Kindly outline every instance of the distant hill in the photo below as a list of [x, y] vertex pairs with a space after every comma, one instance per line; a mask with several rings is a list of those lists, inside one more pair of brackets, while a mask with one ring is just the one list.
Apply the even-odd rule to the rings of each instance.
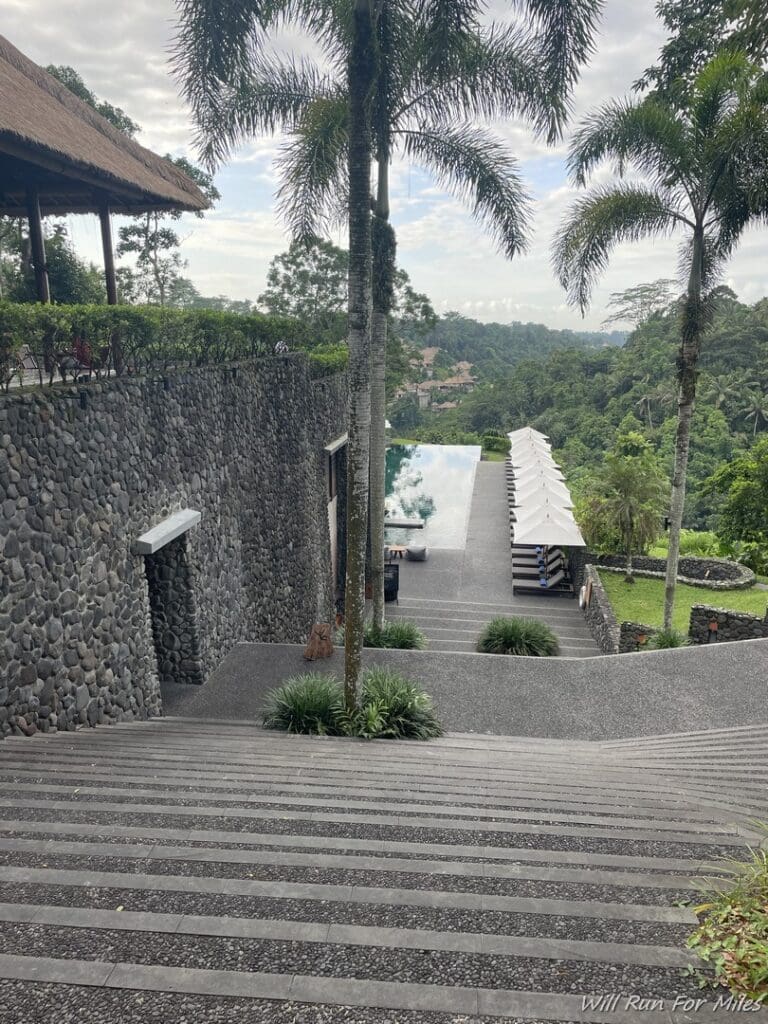
[[407, 339], [420, 349], [437, 347], [441, 350], [437, 365], [444, 361], [447, 365], [464, 360], [472, 363], [477, 376], [486, 379], [499, 377], [523, 360], [544, 358], [553, 351], [567, 348], [583, 350], [622, 346], [628, 337], [627, 332], [583, 332], [551, 329], [541, 324], [513, 322], [508, 324], [485, 323], [451, 312], [440, 318], [433, 330], [419, 337], [413, 336]]

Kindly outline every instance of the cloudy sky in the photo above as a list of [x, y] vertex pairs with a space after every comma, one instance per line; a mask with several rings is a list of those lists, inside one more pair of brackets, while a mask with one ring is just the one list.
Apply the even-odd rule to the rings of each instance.
[[[552, 149], [534, 139], [525, 127], [514, 123], [496, 126], [517, 156], [534, 200], [535, 232], [529, 254], [510, 263], [500, 256], [460, 203], [440, 191], [419, 168], [400, 161], [394, 166], [392, 216], [399, 238], [399, 260], [417, 288], [428, 293], [440, 313], [453, 308], [483, 321], [535, 321], [554, 327], [599, 328], [611, 292], [676, 273], [675, 243], [669, 241], [625, 247], [617, 252], [584, 320], [567, 305], [549, 266], [549, 246], [573, 193], [563, 165], [568, 141]], [[190, 120], [169, 73], [168, 53], [174, 31], [174, 0], [136, 0], [107, 4], [102, 0], [70, 0], [56, 5], [44, 0], [0, 0], [3, 34], [36, 62], [73, 65], [96, 94], [125, 109], [143, 127], [140, 142], [158, 151], [193, 156]], [[264, 137], [243, 148], [215, 178], [223, 200], [201, 221], [191, 217], [182, 221], [187, 272], [202, 293], [256, 299], [264, 286], [269, 259], [287, 246], [287, 237], [274, 212], [274, 161], [280, 141]], [[654, 61], [664, 35], [654, 15], [654, 0], [608, 0], [596, 52], [577, 89], [574, 121], [595, 104], [626, 93], [641, 71]], [[768, 294], [768, 230], [749, 233], [728, 269], [727, 283], [748, 303]], [[98, 262], [99, 238], [96, 218], [70, 217], [70, 231], [79, 251]], [[504, 17], [505, 0], [490, 0], [489, 13]], [[343, 235], [333, 240], [345, 245]]]

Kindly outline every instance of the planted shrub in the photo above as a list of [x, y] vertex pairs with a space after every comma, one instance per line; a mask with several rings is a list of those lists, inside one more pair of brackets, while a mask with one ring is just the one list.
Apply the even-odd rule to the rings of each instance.
[[264, 727], [295, 733], [338, 736], [344, 735], [372, 739], [378, 738], [427, 740], [442, 735], [442, 730], [429, 697], [417, 683], [385, 668], [374, 667], [365, 671], [362, 676], [358, 706], [351, 715], [344, 707], [343, 685], [334, 678], [314, 673], [293, 677], [268, 695], [264, 721]]
[[417, 683], [392, 670], [382, 667], [373, 667], [363, 673], [361, 688], [361, 706], [363, 710], [375, 708], [379, 716], [377, 736], [383, 737], [425, 740], [442, 735], [442, 728], [436, 716], [431, 699]]
[[[37, 366], [37, 384], [51, 384], [58, 374], [63, 377], [141, 374], [153, 370], [218, 364], [272, 354], [278, 342], [287, 343], [291, 349], [309, 350], [314, 342], [307, 325], [294, 318], [251, 313], [246, 315], [206, 309], [189, 310], [152, 306], [112, 305], [37, 305], [0, 302], [0, 387], [8, 388], [16, 376], [21, 380], [22, 357], [31, 353]], [[323, 346], [309, 359], [315, 376], [340, 371], [346, 363], [346, 346]]]
[[343, 735], [341, 720], [344, 707], [343, 687], [336, 679], [317, 673], [309, 673], [291, 678], [268, 694], [263, 722], [266, 728], [282, 730], [290, 733], [324, 735]]
[[553, 631], [546, 624], [536, 620], [517, 617], [496, 617], [484, 629], [478, 641], [477, 650], [482, 653], [542, 657], [556, 656], [560, 647]]
[[652, 649], [656, 650], [689, 646], [691, 642], [688, 636], [680, 631], [673, 628], [660, 630], [650, 637], [647, 645], [648, 649]]
[[[749, 849], [749, 859], [743, 862], [732, 860], [716, 865], [729, 877], [725, 886], [721, 880], [701, 883], [699, 887], [706, 897], [706, 901], [694, 908], [700, 919], [700, 926], [689, 938], [687, 944], [715, 974], [702, 981], [728, 989], [734, 996], [743, 996], [760, 1003], [768, 1003], [768, 850], [764, 841], [760, 849]], [[768, 825], [759, 824], [760, 829], [768, 839]]]
[[364, 637], [364, 646], [374, 648], [407, 649], [423, 649], [426, 644], [426, 639], [422, 631], [412, 622], [405, 620], [390, 620], [385, 622], [382, 628], [378, 629], [372, 624], [367, 624]]

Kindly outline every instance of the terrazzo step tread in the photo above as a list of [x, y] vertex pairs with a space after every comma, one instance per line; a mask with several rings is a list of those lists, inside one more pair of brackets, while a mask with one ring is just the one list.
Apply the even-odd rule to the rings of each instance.
[[[435, 804], [428, 801], [417, 803], [405, 800], [390, 801], [373, 793], [362, 799], [336, 796], [248, 793], [243, 794], [203, 793], [197, 790], [160, 793], [138, 787], [127, 788], [78, 786], [71, 807], [88, 806], [90, 802], [82, 798], [90, 796], [105, 796], [146, 798], [158, 797], [163, 799], [155, 805], [159, 811], [168, 806], [182, 806], [164, 802], [168, 800], [183, 800], [187, 809], [206, 809], [212, 804], [223, 810], [241, 810], [243, 805], [265, 805], [265, 809], [322, 808], [343, 813], [348, 809], [367, 811], [375, 807], [377, 812], [388, 811], [406, 815], [453, 817], [456, 821], [475, 820], [511, 821], [525, 823], [558, 822], [564, 825], [611, 825], [617, 828], [644, 828], [656, 831], [678, 833], [684, 829], [692, 833], [699, 832], [706, 835], [721, 827], [716, 823], [687, 820], [682, 815], [675, 819], [657, 815], [639, 818], [630, 816], [590, 814], [584, 808], [565, 815], [554, 809], [543, 811], [492, 806], [475, 806], [452, 803]], [[41, 788], [38, 783], [15, 785], [16, 792], [39, 793]], [[44, 790], [57, 794], [72, 793], [72, 787], [48, 784]]]
[[673, 832], [654, 829], [641, 820], [637, 824], [646, 827], [614, 829], [599, 827], [503, 820], [482, 820], [475, 818], [453, 818], [445, 816], [369, 814], [322, 812], [295, 810], [288, 806], [260, 809], [246, 807], [228, 808], [194, 805], [144, 804], [90, 801], [75, 805], [71, 801], [1, 799], [0, 807], [113, 814], [122, 813], [150, 815], [171, 820], [180, 817], [231, 818], [246, 820], [304, 821], [334, 826], [347, 825], [394, 826], [415, 829], [436, 829], [442, 831], [555, 836], [656, 842], [661, 841], [671, 844], [726, 845], [740, 845], [740, 841], [727, 826], [713, 826], [712, 832], [681, 831]]
[[427, 950], [553, 959], [583, 960], [593, 962], [632, 964], [683, 968], [694, 961], [691, 954], [674, 947], [588, 941], [431, 930], [335, 924], [322, 922], [120, 911], [39, 904], [0, 904], [0, 922], [33, 924], [37, 926], [62, 926], [76, 929], [150, 932], [162, 934], [241, 938], [310, 943], [323, 943], [400, 949]]
[[[636, 1010], [584, 1010], [582, 996], [384, 981], [364, 981], [314, 976], [267, 974], [193, 968], [182, 968], [93, 961], [28, 957], [0, 954], [0, 976], [21, 980], [158, 992], [163, 991], [180, 993], [279, 1000], [333, 1006], [374, 1007], [383, 1009], [429, 1011], [516, 1020], [594, 1021], [598, 1024], [633, 1024], [638, 1019]], [[675, 1014], [666, 1009], [647, 1009], [641, 1016], [651, 1024], [682, 1024], [690, 1019], [689, 1014]], [[721, 1010], [706, 1014], [716, 1024], [732, 1019], [732, 1012]]]
[[587, 885], [681, 890], [695, 888], [689, 877], [656, 872], [606, 870], [595, 867], [554, 867], [543, 865], [508, 865], [493, 863], [442, 860], [404, 859], [349, 854], [345, 855], [316, 852], [298, 853], [281, 850], [244, 850], [215, 847], [198, 847], [23, 839], [4, 839], [0, 838], [0, 851], [50, 856], [75, 856], [85, 858], [116, 858], [150, 862], [158, 860], [229, 864], [304, 867], [328, 870], [445, 875], [475, 878], [572, 883]]
[[[469, 642], [440, 640], [427, 641], [427, 651], [438, 653], [460, 653], [473, 654], [478, 653], [472, 650], [473, 645]], [[576, 658], [590, 658], [602, 656], [596, 645], [594, 650], [578, 647], [567, 647], [560, 645], [559, 654], [555, 657]]]
[[271, 833], [246, 833], [211, 830], [196, 830], [105, 825], [83, 823], [11, 821], [0, 819], [0, 830], [7, 826], [19, 832], [47, 833], [54, 829], [56, 834], [78, 836], [83, 841], [89, 834], [101, 837], [109, 836], [131, 840], [183, 841], [216, 844], [237, 844], [241, 846], [292, 847], [316, 850], [361, 852], [367, 854], [399, 853], [412, 859], [435, 857], [472, 859], [481, 856], [494, 862], [510, 862], [524, 866], [528, 862], [556, 865], [588, 865], [638, 871], [698, 873], [701, 865], [692, 859], [598, 853], [580, 850], [560, 850], [439, 844], [343, 837], [291, 835]]
[[263, 898], [433, 908], [558, 916], [695, 925], [696, 917], [690, 909], [649, 904], [624, 903], [544, 897], [509, 896], [461, 891], [412, 888], [404, 889], [366, 886], [259, 880], [205, 876], [100, 871], [91, 869], [44, 868], [4, 865], [2, 884], [17, 883], [40, 886], [147, 890], [218, 895], [250, 896]]

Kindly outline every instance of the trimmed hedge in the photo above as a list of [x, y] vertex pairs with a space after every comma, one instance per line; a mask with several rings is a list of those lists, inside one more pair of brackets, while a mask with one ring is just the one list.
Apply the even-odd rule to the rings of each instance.
[[306, 325], [297, 319], [255, 313], [246, 315], [210, 310], [182, 310], [162, 307], [122, 305], [33, 305], [0, 302], [0, 384], [7, 390], [26, 365], [26, 380], [34, 372], [40, 385], [84, 375], [95, 376], [133, 374], [184, 367], [225, 363], [272, 354], [281, 342], [291, 350], [308, 350], [317, 377], [338, 372], [346, 366], [346, 346], [318, 347], [315, 356], [311, 350], [313, 340]]

